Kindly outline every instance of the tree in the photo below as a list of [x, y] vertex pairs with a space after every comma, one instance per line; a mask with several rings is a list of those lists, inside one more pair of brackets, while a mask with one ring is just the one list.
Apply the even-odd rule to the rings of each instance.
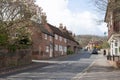
[[[39, 8], [36, 4], [35, 6], [35, 0], [0, 0], [0, 46], [2, 46], [6, 48], [8, 45], [12, 46], [10, 45], [16, 46], [14, 45], [19, 46], [17, 45], [21, 44], [21, 41], [27, 41], [29, 40], [25, 40], [29, 38], [30, 32], [28, 29], [28, 28], [31, 23], [31, 18], [35, 15], [41, 15], [37, 13], [39, 12], [40, 14], [40, 11], [38, 11], [38, 7]], [[23, 45], [23, 42], [22, 43]]]
[[94, 3], [96, 7], [100, 12], [105, 13], [106, 12], [107, 4], [108, 4], [108, 0], [93, 0]]

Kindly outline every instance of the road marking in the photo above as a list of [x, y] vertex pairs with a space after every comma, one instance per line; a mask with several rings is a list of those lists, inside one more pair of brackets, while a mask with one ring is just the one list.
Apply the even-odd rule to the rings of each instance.
[[70, 80], [80, 80], [83, 76], [87, 74], [87, 69], [88, 71], [90, 67], [92, 67], [96, 60], [94, 60], [91, 64], [80, 73], [79, 73], [74, 77]]
[[[55, 63], [59, 64], [66, 63], [70, 64], [75, 63], [87, 63], [92, 62], [87, 59], [81, 59], [80, 61], [54, 61], [42, 60], [32, 60], [33, 62], [44, 63]], [[82, 61], [84, 60], [85, 62]]]

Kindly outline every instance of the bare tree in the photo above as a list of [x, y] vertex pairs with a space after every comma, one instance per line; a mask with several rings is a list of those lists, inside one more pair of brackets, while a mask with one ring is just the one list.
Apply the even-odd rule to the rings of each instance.
[[93, 0], [94, 3], [97, 9], [100, 10], [100, 11], [105, 13], [106, 11], [108, 0]]

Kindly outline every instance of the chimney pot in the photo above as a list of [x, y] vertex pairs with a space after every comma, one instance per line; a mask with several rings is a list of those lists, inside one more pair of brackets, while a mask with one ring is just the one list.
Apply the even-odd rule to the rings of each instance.
[[63, 30], [63, 25], [64, 24], [60, 23], [59, 28], [61, 30]]

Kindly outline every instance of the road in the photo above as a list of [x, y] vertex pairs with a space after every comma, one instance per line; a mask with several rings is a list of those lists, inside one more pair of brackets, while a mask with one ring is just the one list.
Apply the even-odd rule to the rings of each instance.
[[3, 77], [4, 78], [0, 78], [0, 80], [119, 80], [120, 78], [119, 74], [120, 74], [119, 70], [117, 70], [113, 68], [107, 63], [105, 59], [106, 59], [103, 55], [99, 54], [100, 55], [92, 55], [88, 52], [82, 52], [82, 53], [71, 55], [66, 57], [62, 57], [54, 59], [46, 60], [32, 60], [35, 62], [40, 63], [38, 64], [45, 63], [49, 63], [49, 65], [42, 67], [40, 67], [25, 71], [11, 75]]

